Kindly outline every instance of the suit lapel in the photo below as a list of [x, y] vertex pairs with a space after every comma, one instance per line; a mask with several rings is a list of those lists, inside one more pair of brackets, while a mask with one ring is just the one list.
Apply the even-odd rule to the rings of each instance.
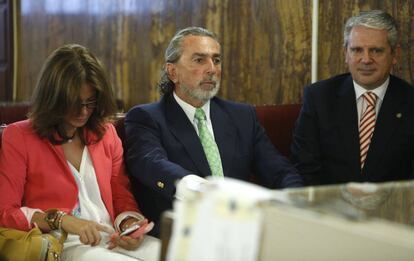
[[360, 171], [360, 160], [359, 153], [360, 155], [359, 140], [358, 117], [355, 92], [353, 86], [352, 78], [348, 77], [340, 87], [338, 93], [338, 99], [336, 102], [336, 118], [341, 139], [341, 144], [343, 145], [344, 151], [349, 158], [352, 163], [352, 167], [356, 176]]
[[211, 99], [210, 108], [210, 115], [212, 122], [214, 133], [215, 140], [219, 149], [222, 163], [223, 171], [224, 175], [228, 176], [233, 163], [233, 159], [235, 152], [237, 132], [236, 128], [233, 124], [233, 120], [229, 116], [229, 115], [217, 102], [217, 98]]
[[175, 100], [172, 95], [164, 95], [163, 100], [166, 106], [166, 111], [165, 112], [167, 123], [169, 127], [171, 132], [184, 147], [187, 152], [187, 156], [191, 159], [199, 172], [200, 176], [206, 176], [211, 175], [211, 173], [204, 151], [200, 142], [197, 134], [192, 124], [182, 109]]
[[373, 136], [370, 145], [364, 169], [364, 171], [371, 173], [376, 164], [375, 163], [382, 159], [381, 157], [385, 151], [386, 146], [389, 141], [392, 134], [395, 130], [400, 120], [396, 115], [399, 114], [403, 117], [405, 115], [402, 115], [403, 94], [398, 86], [393, 85], [394, 81], [390, 78], [390, 83], [387, 89], [385, 96], [378, 115]]

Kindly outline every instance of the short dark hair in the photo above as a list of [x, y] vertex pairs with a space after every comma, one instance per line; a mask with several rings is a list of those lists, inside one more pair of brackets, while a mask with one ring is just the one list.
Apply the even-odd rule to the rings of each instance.
[[[180, 58], [183, 52], [182, 47], [182, 42], [184, 37], [189, 35], [200, 36], [206, 36], [211, 38], [219, 42], [217, 36], [213, 33], [204, 28], [200, 27], [187, 27], [177, 32], [173, 37], [169, 43], [164, 56], [165, 63], [176, 63]], [[174, 89], [174, 84], [169, 78], [166, 70], [165, 64], [160, 73], [160, 80], [158, 84], [158, 87], [161, 94], [171, 93]]]
[[116, 106], [112, 87], [100, 62], [88, 49], [80, 45], [74, 44], [69, 44], [56, 49], [46, 60], [41, 70], [32, 98], [32, 104], [29, 115], [31, 121], [35, 130], [41, 137], [46, 138], [54, 144], [61, 144], [69, 140], [64, 129], [65, 118], [68, 114], [78, 109], [80, 103], [79, 99], [80, 89], [86, 83], [97, 91], [97, 105], [85, 126], [80, 129], [86, 128], [96, 134], [97, 139], [94, 141], [86, 141], [84, 136], [80, 135], [81, 140], [86, 144], [99, 141], [103, 136], [105, 132], [105, 125], [109, 118], [115, 114], [116, 110]]

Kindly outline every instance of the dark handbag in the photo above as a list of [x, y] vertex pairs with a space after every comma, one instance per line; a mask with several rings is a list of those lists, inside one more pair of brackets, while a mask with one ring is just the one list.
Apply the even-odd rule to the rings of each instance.
[[15, 229], [0, 227], [0, 259], [4, 258], [11, 261], [45, 261], [43, 260], [52, 261], [56, 261], [61, 260], [61, 254], [63, 250], [63, 244], [67, 237], [67, 232], [62, 231], [60, 239], [57, 238], [50, 234], [42, 233], [40, 229], [36, 227], [27, 232]]

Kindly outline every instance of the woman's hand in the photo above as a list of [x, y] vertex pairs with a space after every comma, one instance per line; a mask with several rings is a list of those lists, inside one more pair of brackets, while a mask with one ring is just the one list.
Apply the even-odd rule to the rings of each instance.
[[66, 215], [62, 217], [62, 229], [70, 234], [74, 234], [79, 235], [79, 239], [83, 244], [88, 245], [95, 246], [99, 244], [102, 238], [100, 232], [105, 232], [109, 234], [113, 233], [114, 230], [108, 226], [102, 225], [96, 222], [82, 219], [70, 215]]
[[127, 250], [134, 250], [138, 248], [141, 243], [143, 239], [143, 235], [137, 238], [133, 238], [129, 236], [120, 236], [119, 232], [116, 232], [112, 234], [110, 238], [111, 238], [110, 242], [108, 246], [108, 249], [112, 249], [118, 246]]
[[[113, 233], [110, 238], [110, 242], [107, 249], [112, 249], [118, 246], [127, 250], [133, 250], [137, 249], [143, 240], [143, 235], [147, 233], [151, 230], [153, 226], [152, 222], [148, 223], [148, 219], [141, 220], [139, 221], [134, 218], [134, 222], [122, 222], [128, 225], [123, 224], [123, 230], [137, 224], [139, 225], [139, 228], [127, 235], [123, 236], [118, 232]], [[127, 220], [130, 221], [132, 220]]]

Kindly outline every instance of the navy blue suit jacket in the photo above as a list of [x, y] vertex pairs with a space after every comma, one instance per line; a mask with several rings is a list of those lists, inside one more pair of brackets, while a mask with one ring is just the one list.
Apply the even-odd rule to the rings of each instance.
[[[134, 107], [128, 113], [125, 120], [126, 139], [125, 148], [126, 165], [130, 174], [134, 192], [140, 208], [146, 216], [157, 223], [161, 212], [172, 207], [176, 181], [189, 174], [194, 174], [204, 177], [211, 175], [210, 169], [198, 136], [193, 126], [184, 112], [175, 100], [172, 94], [165, 94], [159, 102]], [[214, 136], [219, 149], [225, 176], [248, 181], [253, 172], [261, 184], [271, 188], [294, 187], [303, 185], [302, 179], [293, 166], [276, 150], [258, 121], [254, 107], [249, 105], [225, 101], [218, 98], [212, 98], [210, 106], [210, 115], [214, 131]]]
[[341, 183], [353, 181], [358, 182], [381, 182], [406, 179], [412, 179], [414, 152], [414, 89], [406, 82], [394, 76], [390, 76], [390, 82], [378, 115], [374, 132], [363, 170], [360, 166], [360, 153], [358, 119], [355, 93], [351, 74], [343, 74], [311, 85], [305, 88], [302, 109], [296, 125], [292, 147], [292, 160], [297, 168], [304, 177], [307, 184], [328, 184]]

